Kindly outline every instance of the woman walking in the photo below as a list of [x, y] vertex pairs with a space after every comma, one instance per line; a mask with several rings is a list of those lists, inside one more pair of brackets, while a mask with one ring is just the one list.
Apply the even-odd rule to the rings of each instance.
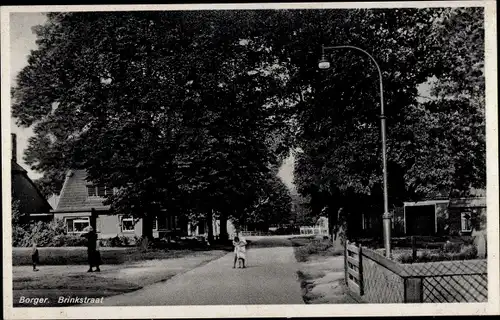
[[84, 229], [85, 232], [84, 235], [87, 239], [88, 256], [88, 260], [89, 268], [87, 272], [94, 272], [93, 267], [96, 267], [95, 271], [100, 273], [100, 267], [99, 269], [100, 261], [100, 254], [98, 250], [97, 239], [97, 234], [94, 230], [92, 226], [89, 226]]

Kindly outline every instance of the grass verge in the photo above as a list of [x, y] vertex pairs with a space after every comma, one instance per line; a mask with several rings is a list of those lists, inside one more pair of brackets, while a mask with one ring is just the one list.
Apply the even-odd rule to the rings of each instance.
[[326, 304], [357, 303], [348, 293], [344, 283], [344, 267], [343, 250], [336, 248], [332, 245], [331, 240], [323, 239], [317, 239], [291, 238], [296, 258], [299, 263], [299, 268], [297, 275], [301, 285], [303, 301], [307, 304]]
[[[87, 267], [79, 265], [61, 265], [41, 266], [39, 272], [33, 272], [29, 266], [17, 266], [13, 268], [13, 307], [60, 307], [72, 304], [61, 302], [61, 298], [78, 297], [98, 298], [116, 295], [137, 290], [148, 285], [167, 280], [176, 275], [190, 270], [225, 255], [227, 251], [217, 250], [194, 252], [181, 258], [147, 260], [128, 262], [118, 265], [104, 265], [99, 273], [86, 273]], [[27, 304], [21, 301], [32, 298], [47, 299], [46, 303], [34, 305], [33, 300]]]
[[343, 254], [343, 249], [335, 248], [333, 245], [331, 240], [327, 239], [296, 238], [292, 238], [291, 240], [294, 250], [295, 256], [298, 262], [305, 262], [309, 260], [311, 256], [321, 256], [325, 257], [332, 256], [338, 256]]
[[[210, 250], [200, 251], [195, 251], [187, 249], [176, 250], [150, 249], [143, 251], [137, 247], [122, 248], [118, 247], [116, 248], [102, 247], [100, 251], [103, 264], [108, 265], [124, 264], [130, 262], [147, 260], [181, 258], [193, 254], [193, 252], [210, 252]], [[84, 247], [48, 247], [44, 248], [39, 248], [40, 261], [40, 265], [83, 265], [87, 264], [87, 249]], [[31, 248], [13, 248], [12, 255], [12, 265], [16, 266], [31, 265]], [[215, 249], [222, 250], [230, 250], [233, 248], [220, 248]]]

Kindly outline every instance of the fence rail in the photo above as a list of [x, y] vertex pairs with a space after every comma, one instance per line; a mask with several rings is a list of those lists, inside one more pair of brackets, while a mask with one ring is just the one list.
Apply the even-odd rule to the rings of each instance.
[[300, 227], [300, 234], [303, 235], [328, 235], [329, 232], [327, 228], [317, 227]]
[[354, 245], [347, 243], [345, 247], [345, 255], [346, 259], [345, 268], [345, 275], [346, 283], [349, 287], [353, 289], [355, 293], [359, 296], [363, 296], [363, 285], [362, 262], [362, 247], [357, 247]]
[[242, 231], [238, 233], [242, 236], [269, 236], [273, 234], [269, 232], [249, 231]]
[[487, 260], [449, 261], [407, 264], [401, 264], [391, 260], [372, 250], [346, 242], [344, 250], [345, 264], [345, 282], [349, 289], [354, 295], [369, 303], [398, 303], [483, 302], [487, 301], [488, 290], [487, 269]]

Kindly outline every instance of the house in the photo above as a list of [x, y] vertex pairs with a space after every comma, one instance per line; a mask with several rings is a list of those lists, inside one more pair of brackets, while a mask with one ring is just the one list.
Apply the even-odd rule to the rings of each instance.
[[471, 196], [466, 198], [438, 199], [426, 200], [414, 202], [404, 202], [404, 220], [404, 233], [407, 235], [471, 235], [474, 230], [485, 230], [486, 222], [486, 199], [484, 190], [475, 190]]
[[[94, 226], [100, 238], [110, 238], [118, 236], [135, 237], [140, 237], [144, 233], [142, 219], [137, 219], [127, 215], [111, 211], [110, 206], [103, 204], [107, 196], [112, 195], [117, 189], [106, 186], [98, 186], [87, 180], [87, 174], [85, 170], [70, 170], [67, 174], [61, 191], [59, 197], [56, 209], [53, 211], [55, 219], [64, 219], [67, 234], [79, 234], [83, 232], [84, 228], [91, 225]], [[182, 229], [177, 216], [167, 217], [169, 218], [155, 220], [153, 224], [153, 236], [159, 237], [161, 233], [173, 232]]]
[[[395, 237], [417, 235], [422, 236], [471, 235], [473, 231], [485, 230], [486, 216], [486, 199], [484, 190], [477, 190], [473, 189], [469, 197], [465, 198], [450, 198], [437, 196], [417, 201], [412, 201], [404, 202], [402, 207], [393, 208], [392, 227], [391, 235]], [[350, 222], [350, 228], [354, 230], [357, 237], [380, 237], [382, 233], [382, 213], [378, 214], [361, 214], [360, 222], [357, 220], [359, 216], [354, 215]]]
[[19, 211], [24, 214], [29, 214], [29, 220], [23, 221], [26, 223], [30, 221], [48, 221], [52, 220], [52, 214], [51, 212], [52, 208], [46, 199], [34, 183], [29, 177], [26, 170], [17, 163], [17, 138], [15, 134], [11, 134], [12, 140], [11, 176], [11, 181], [12, 199], [19, 202]]
[[[84, 228], [90, 225], [94, 226], [98, 234], [99, 238], [110, 238], [118, 236], [135, 237], [141, 237], [145, 232], [142, 219], [135, 218], [124, 213], [116, 212], [112, 212], [109, 205], [104, 205], [105, 198], [117, 191], [113, 187], [95, 185], [91, 182], [87, 180], [87, 175], [85, 170], [70, 170], [67, 174], [59, 197], [56, 209], [53, 211], [55, 219], [64, 219], [67, 233], [70, 234], [78, 234], [82, 233]], [[169, 215], [165, 214], [163, 218], [156, 218], [153, 223], [153, 236], [156, 238], [162, 238], [173, 234], [181, 236], [202, 236], [207, 234], [207, 224], [204, 220], [196, 225], [192, 225], [180, 216], [173, 214]], [[220, 233], [220, 229], [218, 225], [218, 220], [214, 220], [214, 235], [216, 236]], [[230, 231], [230, 224], [228, 222], [228, 234]]]

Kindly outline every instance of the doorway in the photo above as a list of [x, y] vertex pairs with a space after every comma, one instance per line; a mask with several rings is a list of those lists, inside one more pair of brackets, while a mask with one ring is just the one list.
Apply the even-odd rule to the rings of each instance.
[[435, 220], [435, 205], [420, 205], [416, 206], [405, 206], [405, 215], [406, 235], [411, 235], [430, 236], [435, 234], [436, 223]]

